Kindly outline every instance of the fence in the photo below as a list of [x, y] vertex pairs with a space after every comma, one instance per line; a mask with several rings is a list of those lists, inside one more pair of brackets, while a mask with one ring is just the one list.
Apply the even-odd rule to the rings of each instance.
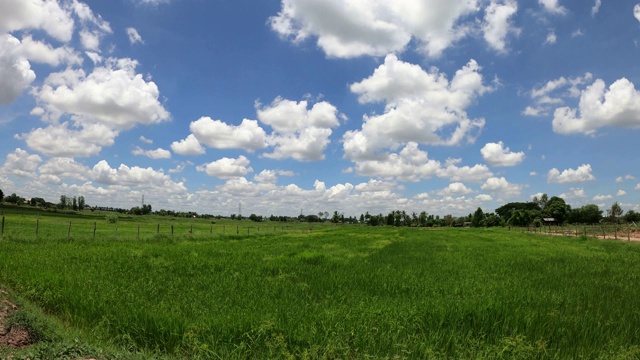
[[208, 236], [251, 235], [300, 230], [309, 231], [308, 227], [300, 228], [287, 225], [255, 225], [251, 226], [231, 225], [208, 225], [203, 223], [186, 225], [138, 223], [127, 223], [122, 226], [118, 223], [106, 224], [96, 221], [92, 222], [80, 221], [76, 223], [72, 221], [64, 222], [48, 222], [37, 219], [28, 219], [24, 220], [12, 219], [11, 223], [3, 216], [1, 220], [0, 231], [0, 236], [25, 237], [31, 237], [40, 238], [45, 237], [68, 238], [76, 237], [89, 238], [132, 238], [151, 237], [157, 235], [166, 235], [170, 236], [183, 235], [196, 235], [200, 237]]
[[530, 226], [522, 229], [523, 231], [542, 234], [560, 236], [574, 236], [576, 237], [583, 236], [602, 239], [617, 239], [631, 241], [631, 240], [640, 241], [640, 228], [631, 224], [599, 224], [595, 225], [579, 225], [557, 226], [553, 225], [536, 227]]

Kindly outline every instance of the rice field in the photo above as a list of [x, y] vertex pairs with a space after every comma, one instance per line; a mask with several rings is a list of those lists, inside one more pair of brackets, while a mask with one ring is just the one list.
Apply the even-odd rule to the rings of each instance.
[[[121, 235], [116, 236], [105, 220], [95, 219], [107, 230], [94, 236], [91, 231], [67, 236], [65, 225], [70, 219], [62, 218], [59, 227], [49, 226], [51, 233], [30, 234], [6, 233], [0, 240], [0, 286], [6, 286], [70, 326], [80, 330], [95, 343], [116, 347], [127, 353], [167, 359], [323, 358], [492, 359], [640, 358], [640, 243], [549, 236], [497, 229], [429, 229], [353, 226], [317, 226], [310, 230], [307, 223], [285, 229], [279, 224], [263, 224], [264, 229], [248, 233], [210, 233], [211, 222], [175, 223], [173, 233], [157, 231], [154, 219], [140, 225], [147, 231], [138, 236], [136, 222], [126, 225], [120, 221]], [[36, 218], [25, 216], [25, 228], [31, 229]]]

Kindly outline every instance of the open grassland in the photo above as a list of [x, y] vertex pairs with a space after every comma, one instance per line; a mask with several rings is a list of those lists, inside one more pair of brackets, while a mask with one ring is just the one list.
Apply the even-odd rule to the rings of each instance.
[[202, 233], [156, 234], [153, 230], [138, 240], [135, 234], [122, 238], [92, 235], [20, 236], [11, 233], [0, 240], [0, 283], [83, 333], [94, 342], [121, 349], [124, 353], [171, 358], [486, 358], [640, 358], [640, 245], [633, 243], [538, 235], [502, 230], [434, 230], [334, 226], [314, 227], [314, 231], [277, 231], [210, 237], [203, 222]]

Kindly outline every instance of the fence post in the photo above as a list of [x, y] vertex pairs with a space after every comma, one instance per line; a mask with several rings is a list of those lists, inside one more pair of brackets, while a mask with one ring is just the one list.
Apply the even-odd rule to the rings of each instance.
[[239, 225], [237, 225], [237, 234], [239, 234]]
[[93, 232], [93, 238], [95, 241], [96, 229], [97, 225], [95, 221], [94, 223]]
[[173, 237], [174, 233], [174, 226], [172, 223], [171, 228], [171, 234]]
[[39, 229], [39, 219], [37, 219], [36, 222], [36, 238], [38, 237]]
[[70, 220], [68, 227], [67, 239], [71, 238], [70, 237], [71, 226], [71, 222]]

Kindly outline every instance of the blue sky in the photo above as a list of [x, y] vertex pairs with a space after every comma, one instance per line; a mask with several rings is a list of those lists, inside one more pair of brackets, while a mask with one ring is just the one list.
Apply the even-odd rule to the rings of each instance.
[[243, 215], [292, 215], [339, 211], [348, 216], [399, 209], [441, 215], [467, 215], [479, 207], [488, 212], [510, 201], [529, 201], [538, 193], [561, 196], [574, 207], [597, 203], [604, 210], [617, 200], [625, 210], [640, 210], [640, 173], [637, 142], [640, 123], [640, 2], [623, 0], [424, 0], [420, 1], [362, 0], [267, 0], [258, 1], [132, 0], [96, 1], [59, 0], [1, 0], [0, 13], [0, 190], [56, 201], [60, 195], [84, 196], [88, 204], [129, 208], [140, 204], [142, 195], [157, 210], [162, 208], [225, 215], [236, 213], [241, 202]]

